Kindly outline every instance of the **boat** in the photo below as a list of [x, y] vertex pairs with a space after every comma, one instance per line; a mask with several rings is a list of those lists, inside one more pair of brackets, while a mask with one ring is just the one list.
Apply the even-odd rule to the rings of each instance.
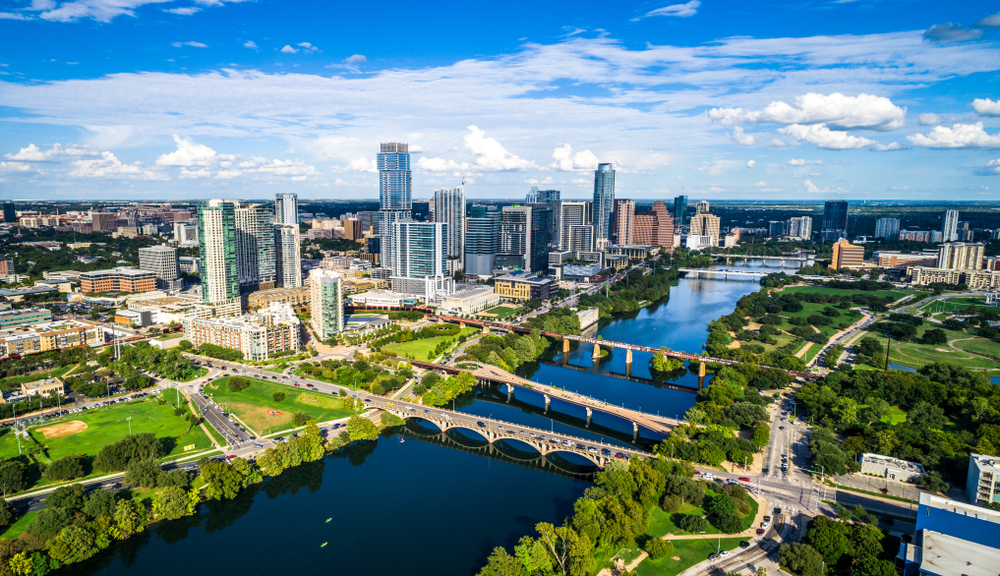
[[333, 518], [328, 518], [326, 521], [326, 523], [329, 523], [332, 519]]
[[404, 438], [400, 438], [400, 443], [404, 443], [405, 441], [405, 439]]
[[322, 548], [327, 546], [328, 542], [324, 542], [320, 547]]

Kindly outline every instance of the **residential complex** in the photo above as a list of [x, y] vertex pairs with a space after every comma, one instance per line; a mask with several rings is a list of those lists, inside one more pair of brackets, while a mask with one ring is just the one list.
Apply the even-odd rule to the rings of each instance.
[[52, 313], [49, 309], [38, 307], [16, 310], [6, 310], [0, 311], [0, 329], [4, 329], [13, 326], [28, 324], [33, 324], [52, 321]]
[[300, 322], [290, 307], [285, 304], [271, 304], [265, 309], [259, 312], [238, 317], [196, 318], [186, 318], [183, 323], [185, 339], [189, 341], [196, 347], [206, 343], [242, 352], [244, 359], [252, 361], [266, 360], [276, 353], [290, 350], [298, 352], [300, 345]]
[[453, 273], [458, 270], [464, 270], [466, 205], [465, 188], [464, 185], [458, 187], [439, 189], [434, 192], [434, 222], [447, 224], [444, 246], [448, 273]]
[[874, 237], [877, 238], [884, 238], [888, 240], [895, 240], [899, 238], [900, 222], [899, 218], [885, 217], [876, 220], [876, 225]]
[[257, 309], [266, 307], [273, 303], [286, 304], [290, 305], [294, 307], [309, 305], [310, 301], [310, 289], [307, 285], [298, 287], [280, 288], [258, 291], [253, 293], [248, 296], [248, 307], [252, 309]]
[[299, 225], [282, 224], [274, 227], [275, 252], [277, 257], [276, 276], [277, 284], [285, 288], [298, 287], [302, 286], [301, 243]]
[[12, 327], [0, 330], [0, 356], [22, 355], [85, 345], [99, 345], [105, 342], [104, 330], [100, 323], [82, 320], [60, 320]]
[[985, 245], [981, 244], [970, 244], [959, 242], [956, 243], [947, 243], [940, 246], [937, 267], [941, 268], [961, 270], [976, 270], [982, 268]]
[[616, 199], [613, 214], [613, 239], [616, 244], [631, 244], [634, 242], [635, 220], [635, 202], [628, 199]]
[[655, 201], [650, 211], [635, 211], [634, 224], [633, 242], [619, 242], [620, 245], [634, 244], [671, 249], [674, 247], [674, 219], [663, 201]]
[[232, 202], [218, 199], [212, 199], [198, 206], [198, 234], [200, 246], [202, 293], [203, 301], [207, 304], [227, 304], [238, 300], [240, 295], [237, 256], [235, 216], [235, 207]]
[[[703, 212], [690, 217], [690, 236], [698, 236], [710, 238], [709, 246], [718, 246], [719, 244], [721, 221], [719, 217], [707, 212]], [[643, 243], [644, 238], [640, 237], [636, 241]]]
[[971, 502], [981, 505], [986, 505], [993, 502], [1000, 502], [1000, 457], [976, 454], [971, 454], [969, 460], [969, 466], [965, 493]]
[[319, 339], [324, 340], [337, 336], [342, 332], [344, 327], [343, 304], [343, 277], [339, 274], [330, 270], [318, 269], [312, 269], [309, 276], [310, 306], [310, 319], [312, 327]]
[[273, 223], [277, 225], [293, 225], [297, 226], [299, 224], [298, 213], [298, 201], [297, 194], [293, 193], [277, 193], [275, 196]]

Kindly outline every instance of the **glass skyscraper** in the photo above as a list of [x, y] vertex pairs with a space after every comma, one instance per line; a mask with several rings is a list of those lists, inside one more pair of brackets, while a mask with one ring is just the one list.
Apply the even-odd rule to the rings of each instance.
[[846, 232], [848, 221], [848, 202], [843, 200], [832, 200], [825, 202], [824, 210], [823, 227], [823, 231], [839, 231]]
[[243, 205], [234, 200], [237, 250], [237, 263], [240, 288], [245, 293], [260, 290], [274, 288], [276, 274], [274, 221], [275, 215], [268, 206], [256, 204]]
[[674, 198], [674, 207], [673, 212], [677, 227], [678, 226], [683, 226], [687, 220], [688, 197], [685, 195], [681, 195]]
[[445, 253], [445, 245], [449, 224], [438, 222], [398, 222], [393, 225], [395, 244], [392, 268], [394, 276], [412, 278], [426, 278], [446, 275], [447, 271], [444, 263]]
[[343, 283], [341, 275], [331, 270], [316, 268], [311, 270], [309, 279], [310, 295], [311, 323], [319, 338], [324, 341], [341, 333], [344, 327], [343, 306]]
[[615, 172], [611, 163], [601, 163], [595, 172], [594, 191], [592, 209], [595, 236], [599, 244], [604, 245], [611, 237], [612, 217], [614, 198]]
[[302, 278], [300, 228], [296, 225], [276, 225], [274, 229], [274, 240], [277, 259], [276, 276], [281, 288], [302, 287]]
[[501, 213], [494, 206], [480, 205], [473, 205], [466, 220], [465, 247], [465, 273], [471, 275], [488, 276], [492, 275], [496, 255], [499, 250]]
[[293, 193], [277, 193], [275, 197], [274, 216], [274, 224], [281, 224], [298, 225], [299, 222], [298, 217], [297, 194]]
[[199, 205], [197, 210], [201, 265], [202, 295], [203, 302], [207, 304], [220, 304], [227, 303], [240, 297], [237, 257], [237, 246], [234, 202], [214, 199]]
[[434, 221], [447, 224], [446, 254], [449, 260], [449, 271], [464, 270], [465, 236], [466, 205], [464, 185], [454, 188], [439, 189], [434, 192], [434, 202], [435, 208]]
[[392, 267], [395, 261], [394, 252], [396, 240], [393, 236], [396, 222], [407, 222], [411, 220], [412, 200], [412, 182], [408, 149], [408, 144], [398, 142], [380, 143], [380, 151], [377, 157], [377, 166], [379, 173], [379, 193], [380, 207], [378, 217], [378, 234], [382, 237], [380, 261], [382, 265]]

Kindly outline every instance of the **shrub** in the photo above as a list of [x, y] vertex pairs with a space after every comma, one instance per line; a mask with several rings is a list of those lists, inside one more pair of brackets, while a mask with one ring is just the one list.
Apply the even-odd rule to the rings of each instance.
[[83, 456], [79, 455], [69, 455], [53, 462], [47, 467], [43, 473], [43, 479], [51, 481], [63, 481], [70, 480], [84, 476], [85, 472], [83, 462]]
[[230, 376], [227, 381], [227, 386], [230, 391], [236, 393], [246, 389], [249, 387], [250, 383], [248, 379], [241, 376]]
[[658, 537], [653, 537], [648, 539], [643, 548], [648, 554], [651, 559], [656, 560], [667, 556], [673, 553], [673, 543], [664, 540]]
[[742, 531], [742, 525], [740, 520], [735, 514], [726, 514], [717, 518], [716, 527], [721, 531], [728, 534], [734, 534]]
[[275, 402], [282, 402], [286, 397], [285, 393], [280, 391], [277, 391], [273, 393], [272, 397]]
[[672, 513], [677, 511], [681, 508], [682, 504], [681, 500], [674, 496], [668, 495], [663, 497], [662, 508], [665, 512]]
[[690, 532], [696, 534], [705, 532], [708, 526], [708, 524], [704, 517], [690, 514], [681, 517], [677, 523], [678, 527], [685, 532]]
[[293, 421], [296, 426], [302, 426], [306, 424], [311, 418], [307, 413], [300, 411], [296, 411], [293, 417]]

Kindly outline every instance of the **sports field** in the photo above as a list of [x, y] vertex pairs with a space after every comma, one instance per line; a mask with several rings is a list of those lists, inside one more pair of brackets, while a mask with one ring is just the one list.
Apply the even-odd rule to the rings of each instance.
[[503, 319], [514, 314], [519, 308], [517, 305], [502, 305], [482, 312], [481, 314], [488, 315], [492, 315], [493, 318], [498, 319]]
[[[96, 456], [102, 447], [122, 439], [128, 435], [130, 422], [132, 433], [150, 432], [161, 438], [167, 438], [169, 455], [179, 455], [187, 452], [211, 448], [211, 442], [200, 427], [195, 426], [188, 432], [189, 423], [181, 416], [174, 416], [174, 407], [169, 404], [159, 405], [155, 399], [151, 397], [65, 416], [58, 420], [48, 421], [28, 430], [32, 439], [47, 450], [49, 457], [53, 460], [74, 454]], [[18, 456], [17, 440], [6, 428], [0, 439], [0, 457], [9, 458]], [[22, 439], [22, 448], [28, 444]]]
[[455, 340], [463, 334], [469, 336], [480, 332], [478, 328], [467, 327], [454, 336], [439, 336], [400, 343], [393, 343], [382, 347], [382, 352], [388, 354], [395, 355], [404, 358], [408, 358], [423, 361], [428, 360], [428, 356], [441, 342], [449, 340]]
[[[222, 378], [205, 385], [204, 394], [210, 394], [217, 404], [224, 406], [256, 432], [265, 435], [294, 428], [293, 416], [295, 412], [302, 411], [318, 422], [324, 422], [350, 416], [355, 412], [344, 408], [340, 397], [296, 387], [269, 383], [255, 378], [247, 378], [251, 385], [246, 389], [239, 392], [230, 392], [226, 384], [229, 378]], [[277, 403], [273, 397], [275, 392], [285, 393], [285, 399]]]

